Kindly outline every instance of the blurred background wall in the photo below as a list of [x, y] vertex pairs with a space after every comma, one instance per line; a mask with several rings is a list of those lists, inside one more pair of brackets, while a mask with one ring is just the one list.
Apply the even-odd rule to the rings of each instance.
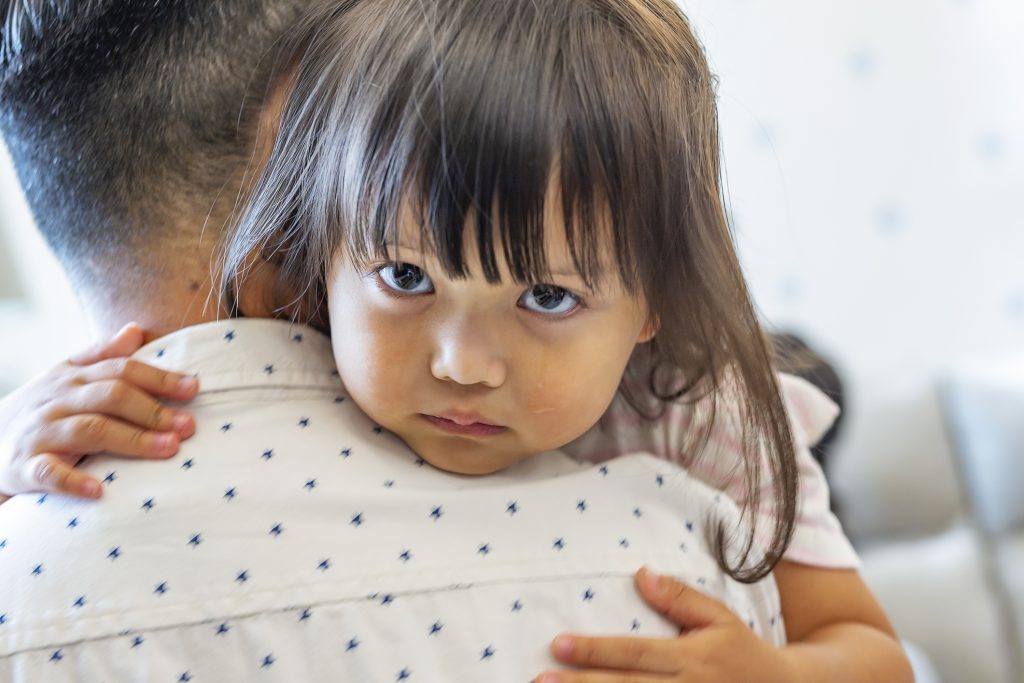
[[[1009, 534], [995, 535], [977, 522], [973, 501], [990, 494], [966, 477], [978, 455], [953, 438], [945, 395], [950, 380], [981, 366], [1009, 387], [1007, 395], [1024, 419], [1024, 379], [1008, 380], [1014, 356], [1024, 356], [1024, 89], [1024, 4], [1018, 0], [848, 0], [819, 3], [785, 0], [681, 0], [700, 32], [720, 82], [720, 110], [730, 202], [744, 265], [765, 319], [777, 329], [797, 331], [841, 373], [846, 390], [846, 420], [827, 470], [845, 527], [863, 554], [865, 575], [905, 638], [923, 647], [943, 681], [1024, 681], [1019, 662], [1024, 601], [1024, 520], [1016, 519]], [[1017, 437], [994, 467], [1024, 460], [1024, 439]], [[1020, 426], [1006, 420], [979, 433], [990, 441]], [[1024, 490], [1024, 471], [1017, 469], [1016, 491]]]
[[[1024, 354], [1024, 41], [1024, 3], [1019, 0], [831, 0], [683, 0], [720, 78], [720, 110], [730, 206], [744, 265], [766, 322], [775, 329], [798, 332], [837, 368], [846, 385], [846, 419], [827, 468], [845, 527], [865, 557], [864, 573], [905, 637], [931, 661], [937, 680], [979, 683], [1023, 680], [1015, 659], [1024, 607], [1024, 539], [1016, 556], [1017, 535], [997, 536], [977, 524], [961, 446], [952, 439], [940, 389], [948, 378], [979, 365], [998, 369], [1005, 358]], [[90, 334], [65, 280], [33, 229], [5, 154], [0, 153], [0, 394], [86, 342]], [[1024, 411], [1024, 377], [1012, 395]]]
[[[851, 419], [843, 450], [871, 454], [871, 459], [912, 461], [924, 452], [945, 451], [933, 389], [937, 376], [968, 357], [1024, 353], [1024, 216], [1020, 212], [1024, 177], [1023, 3], [1016, 0], [923, 2], [918, 0], [814, 3], [785, 1], [685, 2], [699, 26], [720, 78], [722, 134], [734, 218], [747, 272], [766, 319], [776, 326], [798, 328], [834, 357], [849, 380]], [[876, 532], [858, 514], [858, 508], [889, 504], [889, 499], [920, 479], [909, 470], [878, 482], [877, 497], [849, 507], [850, 532]], [[904, 524], [939, 526], [952, 511], [936, 506], [901, 511], [885, 531], [902, 532]], [[855, 477], [859, 463], [843, 458], [842, 473]]]

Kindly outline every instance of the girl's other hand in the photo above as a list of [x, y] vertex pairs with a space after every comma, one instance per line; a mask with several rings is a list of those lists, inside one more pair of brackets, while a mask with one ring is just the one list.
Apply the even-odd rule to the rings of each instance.
[[572, 671], [548, 671], [539, 676], [533, 683], [789, 683], [794, 680], [782, 651], [759, 637], [722, 603], [676, 580], [642, 569], [636, 574], [636, 585], [643, 598], [656, 610], [681, 627], [682, 635], [673, 639], [614, 637], [589, 637], [567, 634], [560, 635], [553, 641], [551, 650], [557, 660], [578, 668]]
[[114, 455], [136, 458], [167, 458], [177, 453], [180, 442], [195, 433], [195, 421], [189, 414], [161, 405], [159, 398], [181, 401], [191, 400], [197, 393], [198, 381], [186, 375], [165, 371], [127, 358], [143, 345], [144, 333], [140, 327], [130, 323], [110, 339], [61, 363], [0, 400], [0, 503], [6, 495], [32, 491], [59, 492], [86, 498], [99, 498], [102, 490], [101, 483], [73, 466], [86, 454], [103, 451]]

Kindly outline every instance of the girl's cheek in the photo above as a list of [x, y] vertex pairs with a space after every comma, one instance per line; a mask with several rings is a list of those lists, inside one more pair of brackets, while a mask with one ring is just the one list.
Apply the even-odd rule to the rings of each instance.
[[530, 390], [524, 407], [529, 414], [539, 418], [554, 418], [563, 423], [574, 414], [582, 416], [590, 413], [588, 404], [594, 400], [593, 363], [591, 356], [581, 349], [569, 347], [558, 353], [545, 353], [519, 361], [523, 370], [530, 373]]

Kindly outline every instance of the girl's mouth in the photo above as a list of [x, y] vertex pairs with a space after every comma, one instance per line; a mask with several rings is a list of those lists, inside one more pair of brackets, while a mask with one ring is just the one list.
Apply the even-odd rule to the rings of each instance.
[[456, 420], [438, 416], [420, 414], [424, 419], [438, 428], [449, 433], [457, 435], [479, 437], [495, 436], [507, 431], [507, 427], [488, 424], [483, 422], [469, 421], [462, 419]]

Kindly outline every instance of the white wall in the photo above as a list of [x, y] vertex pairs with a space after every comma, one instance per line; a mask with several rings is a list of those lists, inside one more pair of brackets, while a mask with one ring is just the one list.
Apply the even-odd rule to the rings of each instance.
[[0, 297], [0, 396], [32, 377], [38, 372], [88, 343], [89, 330], [71, 287], [53, 256], [33, 226], [31, 214], [26, 204], [5, 148], [0, 141], [0, 262], [0, 268], [5, 268], [4, 277], [17, 282], [15, 286]]
[[[1019, 0], [853, 0], [818, 2], [790, 0], [681, 0], [704, 41], [720, 81], [720, 112], [730, 195], [745, 267], [765, 317], [777, 326], [798, 328], [833, 357], [847, 378], [851, 394], [850, 419], [833, 474], [837, 496], [856, 490], [858, 499], [846, 501], [848, 530], [854, 538], [939, 529], [956, 511], [958, 495], [934, 388], [946, 369], [966, 359], [1024, 352], [1024, 226], [1020, 203], [1024, 182], [1024, 88], [1019, 80], [1024, 62], [1024, 4]], [[907, 503], [906, 488], [923, 486], [935, 493], [928, 504]]]

